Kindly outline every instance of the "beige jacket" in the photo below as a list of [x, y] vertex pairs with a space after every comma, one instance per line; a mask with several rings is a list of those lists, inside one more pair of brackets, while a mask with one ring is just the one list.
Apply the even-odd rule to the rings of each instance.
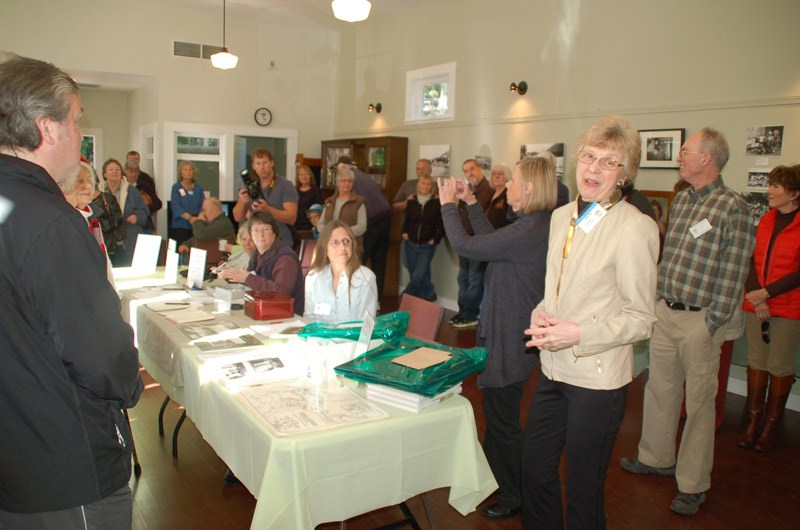
[[[543, 309], [559, 318], [576, 322], [580, 325], [580, 343], [574, 346], [557, 352], [541, 351], [542, 372], [550, 379], [589, 389], [611, 390], [619, 388], [630, 382], [633, 376], [633, 343], [650, 337], [655, 319], [655, 298], [659, 233], [656, 223], [627, 202], [621, 201], [611, 208], [603, 219], [587, 234], [580, 227], [576, 228], [569, 254], [562, 267], [562, 257], [572, 215], [577, 211], [574, 201], [554, 211], [551, 222], [544, 299], [533, 312]], [[560, 293], [556, 302], [556, 289], [561, 275]]]

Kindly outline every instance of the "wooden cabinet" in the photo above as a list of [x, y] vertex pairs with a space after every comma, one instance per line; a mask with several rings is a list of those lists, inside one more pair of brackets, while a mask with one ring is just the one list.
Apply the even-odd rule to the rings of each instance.
[[[380, 187], [390, 203], [408, 176], [408, 139], [404, 137], [373, 137], [369, 138], [343, 139], [323, 141], [321, 155], [322, 163], [320, 185], [327, 195], [335, 190], [336, 165], [340, 156], [350, 156], [358, 168], [369, 175]], [[390, 297], [398, 295], [400, 275], [400, 234], [403, 218], [402, 214], [394, 214], [392, 220], [392, 229], [384, 283], [383, 296]]]

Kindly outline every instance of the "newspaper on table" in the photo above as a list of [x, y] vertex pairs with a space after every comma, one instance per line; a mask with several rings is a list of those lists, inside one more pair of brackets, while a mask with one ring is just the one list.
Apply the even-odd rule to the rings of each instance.
[[368, 422], [388, 418], [389, 414], [369, 402], [347, 388], [332, 384], [320, 385], [308, 385], [302, 382], [273, 383], [243, 388], [237, 395], [242, 402], [261, 417], [269, 430], [278, 436], [294, 435]]
[[232, 352], [208, 353], [200, 354], [199, 358], [204, 364], [203, 370], [210, 376], [220, 379], [230, 390], [236, 391], [245, 386], [302, 378], [306, 376], [306, 364], [303, 356], [289, 350], [286, 345], [278, 346], [267, 346], [261, 345], [258, 349], [244, 352]]

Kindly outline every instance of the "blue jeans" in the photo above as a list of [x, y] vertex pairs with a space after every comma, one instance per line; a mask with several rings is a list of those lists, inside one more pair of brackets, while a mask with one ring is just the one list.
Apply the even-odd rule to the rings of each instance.
[[479, 313], [481, 300], [483, 295], [484, 283], [484, 276], [487, 263], [481, 261], [473, 260], [459, 256], [459, 268], [458, 281], [459, 289], [458, 298], [459, 314], [464, 318], [470, 320], [477, 319]]
[[417, 244], [410, 241], [404, 241], [405, 263], [410, 275], [410, 280], [406, 287], [405, 292], [413, 296], [425, 299], [432, 296], [435, 292], [435, 287], [431, 280], [431, 263], [438, 245], [431, 245], [427, 243]]

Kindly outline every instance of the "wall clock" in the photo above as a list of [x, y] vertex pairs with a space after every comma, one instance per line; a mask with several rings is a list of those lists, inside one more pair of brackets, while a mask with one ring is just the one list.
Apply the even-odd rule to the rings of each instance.
[[270, 124], [272, 120], [272, 114], [270, 110], [265, 107], [261, 107], [256, 110], [254, 114], [254, 119], [257, 124], [261, 126], [266, 126]]

